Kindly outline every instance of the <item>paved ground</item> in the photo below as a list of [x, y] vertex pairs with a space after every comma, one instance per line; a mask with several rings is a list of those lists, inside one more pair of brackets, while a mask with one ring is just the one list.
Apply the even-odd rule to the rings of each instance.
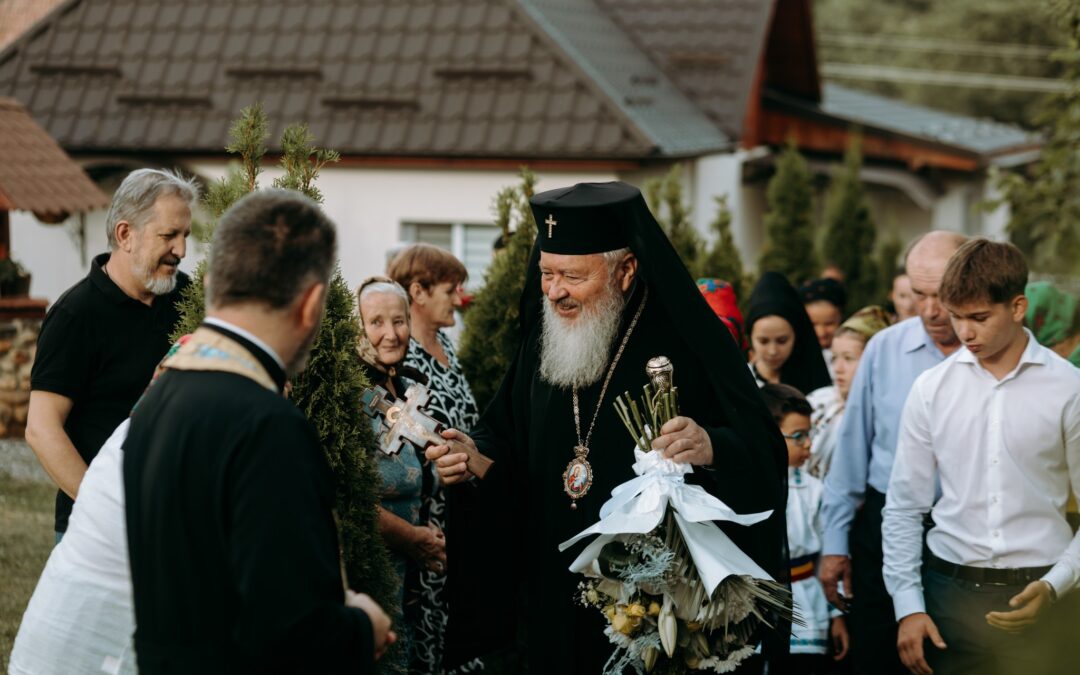
[[21, 439], [0, 439], [0, 472], [8, 475], [17, 480], [27, 481], [50, 482], [50, 480], [27, 443]]

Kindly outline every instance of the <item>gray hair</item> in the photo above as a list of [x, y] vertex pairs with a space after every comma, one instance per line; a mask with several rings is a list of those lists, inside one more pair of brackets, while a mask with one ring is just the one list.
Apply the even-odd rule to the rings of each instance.
[[624, 257], [632, 252], [628, 246], [620, 249], [608, 251], [601, 254], [608, 268], [609, 274], [613, 274]]
[[115, 236], [116, 225], [122, 221], [127, 221], [136, 230], [141, 229], [149, 219], [156, 201], [162, 196], [175, 195], [192, 205], [199, 196], [199, 188], [195, 181], [184, 177], [174, 171], [154, 169], [139, 169], [130, 173], [115, 192], [106, 217], [107, 238], [110, 250], [116, 250], [118, 246]]
[[290, 306], [311, 282], [328, 284], [336, 254], [336, 232], [334, 224], [314, 201], [295, 190], [263, 189], [243, 197], [226, 211], [215, 229], [207, 271], [207, 300], [211, 307], [220, 308], [243, 303], [259, 303], [274, 311]]
[[409, 318], [411, 301], [409, 295], [402, 286], [395, 282], [389, 281], [376, 281], [363, 286], [359, 294], [358, 300], [360, 304], [364, 299], [370, 295], [380, 293], [393, 295], [399, 297], [402, 301], [405, 308], [406, 317]]

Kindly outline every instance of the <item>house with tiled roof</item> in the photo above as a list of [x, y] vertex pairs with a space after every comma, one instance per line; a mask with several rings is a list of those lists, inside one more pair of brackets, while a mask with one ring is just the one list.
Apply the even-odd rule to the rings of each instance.
[[[494, 238], [490, 200], [523, 163], [538, 171], [541, 190], [585, 180], [621, 179], [638, 184], [680, 163], [695, 224], [705, 230], [717, 194], [728, 194], [735, 213], [735, 237], [750, 264], [761, 246], [765, 185], [777, 147], [793, 137], [823, 175], [842, 153], [854, 125], [862, 130], [866, 160], [865, 177], [878, 218], [908, 237], [932, 227], [996, 233], [1004, 217], [971, 209], [988, 194], [987, 168], [1030, 161], [1039, 140], [1013, 127], [941, 113], [820, 82], [809, 0], [244, 0], [63, 0], [0, 52], [0, 95], [18, 99], [107, 192], [127, 171], [140, 166], [176, 166], [209, 181], [225, 174], [227, 127], [243, 106], [261, 101], [273, 122], [271, 141], [291, 122], [307, 121], [319, 143], [339, 150], [344, 160], [325, 170], [320, 182], [328, 212], [340, 226], [343, 271], [354, 282], [383, 268], [385, 252], [399, 241], [423, 240], [446, 246], [463, 258], [479, 282]], [[52, 286], [36, 291], [53, 298], [86, 270], [72, 243], [81, 237], [93, 251], [106, 246], [102, 212], [87, 222], [44, 226], [27, 217], [12, 223], [12, 240]]]

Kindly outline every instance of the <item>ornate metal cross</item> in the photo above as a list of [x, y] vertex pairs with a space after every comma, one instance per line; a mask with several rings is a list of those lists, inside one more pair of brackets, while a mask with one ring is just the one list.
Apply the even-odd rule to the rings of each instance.
[[544, 222], [548, 227], [548, 237], [550, 238], [552, 237], [553, 227], [557, 225], [557, 221], [554, 219], [553, 215], [549, 214], [547, 218]]
[[406, 390], [404, 398], [396, 401], [383, 387], [377, 386], [365, 390], [362, 396], [362, 409], [368, 416], [380, 419], [380, 429], [376, 439], [385, 454], [394, 454], [400, 451], [406, 442], [410, 443], [421, 449], [434, 445], [449, 444], [452, 452], [465, 452], [468, 456], [466, 464], [469, 471], [479, 478], [483, 478], [493, 463], [489, 458], [456, 441], [448, 441], [441, 437], [442, 425], [421, 409], [429, 402], [430, 391], [422, 385], [413, 384]]

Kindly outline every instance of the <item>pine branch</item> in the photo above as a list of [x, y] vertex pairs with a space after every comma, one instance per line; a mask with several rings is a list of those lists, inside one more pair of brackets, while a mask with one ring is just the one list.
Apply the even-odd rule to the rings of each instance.
[[258, 188], [257, 178], [261, 171], [261, 161], [266, 152], [265, 140], [269, 137], [268, 119], [260, 102], [242, 109], [240, 117], [230, 126], [229, 134], [230, 140], [225, 149], [231, 154], [239, 154], [241, 158], [244, 194], [254, 191]]

